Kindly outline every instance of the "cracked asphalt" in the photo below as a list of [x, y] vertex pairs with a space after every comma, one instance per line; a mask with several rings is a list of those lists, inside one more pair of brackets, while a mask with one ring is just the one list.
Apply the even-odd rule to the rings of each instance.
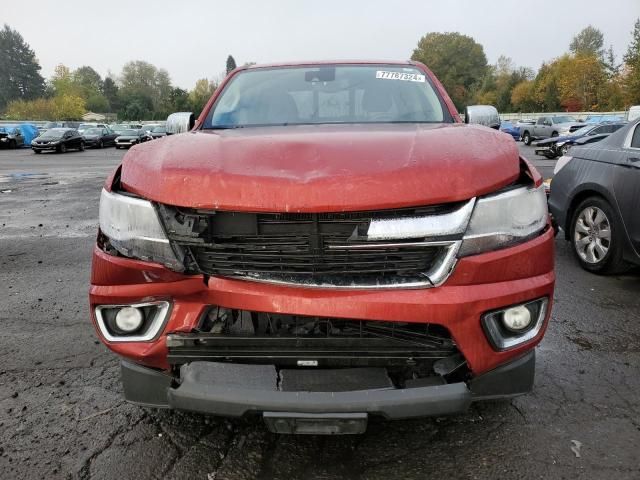
[[[601, 277], [585, 273], [577, 266], [565, 241], [557, 238], [557, 286], [552, 321], [539, 349], [535, 388], [531, 394], [509, 401], [477, 403], [464, 415], [399, 422], [371, 421], [366, 435], [341, 437], [279, 436], [269, 433], [259, 419], [230, 420], [199, 415], [150, 410], [127, 404], [122, 399], [117, 358], [98, 342], [89, 318], [87, 297], [91, 252], [96, 232], [99, 190], [108, 172], [116, 166], [124, 152], [111, 149], [34, 156], [29, 149], [0, 152], [0, 478], [5, 479], [280, 479], [391, 479], [459, 478], [468, 479], [640, 479], [640, 273], [636, 270], [623, 276]], [[549, 177], [555, 162], [536, 159], [531, 148], [519, 147]]]

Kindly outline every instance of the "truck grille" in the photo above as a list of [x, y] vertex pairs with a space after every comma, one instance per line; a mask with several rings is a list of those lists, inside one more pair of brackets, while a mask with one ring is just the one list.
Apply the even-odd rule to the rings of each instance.
[[372, 220], [421, 217], [427, 215], [442, 215], [455, 210], [459, 204], [432, 207], [370, 212], [323, 213], [316, 214], [215, 212], [179, 209], [162, 205], [159, 209], [170, 239], [178, 249], [185, 253], [188, 272], [312, 286], [369, 287], [398, 285], [409, 286], [430, 286], [429, 273], [441, 263], [450, 251], [453, 242], [430, 242], [423, 238], [388, 241], [368, 241], [363, 238]]

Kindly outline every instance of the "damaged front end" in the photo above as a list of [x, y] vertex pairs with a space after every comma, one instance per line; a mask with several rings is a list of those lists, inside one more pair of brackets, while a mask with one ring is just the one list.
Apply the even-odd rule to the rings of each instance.
[[[467, 371], [464, 360], [447, 330], [442, 326], [420, 323], [369, 321], [311, 317], [255, 312], [213, 307], [203, 317], [200, 327], [194, 333], [175, 333], [167, 335], [168, 359], [170, 364], [176, 366], [195, 361], [222, 361], [253, 364], [272, 364], [278, 369], [308, 367], [320, 369], [373, 367], [386, 369], [389, 384], [402, 388], [417, 383], [443, 384], [448, 380], [464, 379]], [[340, 380], [335, 379], [324, 387], [334, 391], [340, 384]]]
[[200, 320], [198, 327], [189, 333], [173, 333], [166, 336], [170, 372], [161, 372], [123, 361], [123, 380], [126, 399], [135, 403], [161, 408], [169, 408], [236, 417], [252, 413], [262, 415], [268, 427], [275, 433], [350, 434], [365, 432], [370, 414], [392, 419], [445, 415], [465, 411], [474, 399], [491, 398], [498, 388], [501, 397], [520, 394], [529, 390], [533, 381], [534, 352], [482, 375], [473, 377], [465, 359], [446, 328], [430, 323], [367, 321], [275, 314], [211, 307]]

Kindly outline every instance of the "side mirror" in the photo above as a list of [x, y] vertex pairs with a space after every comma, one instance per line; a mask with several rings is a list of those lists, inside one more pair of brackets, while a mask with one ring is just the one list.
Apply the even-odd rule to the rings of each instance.
[[191, 112], [178, 112], [172, 114], [168, 116], [166, 123], [166, 131], [167, 135], [182, 133], [187, 132], [193, 129], [196, 123], [195, 115]]
[[465, 123], [470, 124], [477, 124], [486, 126], [495, 129], [499, 129], [500, 125], [500, 120], [498, 112], [494, 106], [488, 105], [474, 105], [465, 107]]

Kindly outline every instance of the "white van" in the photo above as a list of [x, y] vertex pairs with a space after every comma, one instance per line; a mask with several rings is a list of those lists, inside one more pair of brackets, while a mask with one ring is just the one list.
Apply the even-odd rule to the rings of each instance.
[[635, 105], [637, 106], [631, 106], [628, 113], [627, 118], [628, 121], [630, 122], [640, 118], [640, 105]]

